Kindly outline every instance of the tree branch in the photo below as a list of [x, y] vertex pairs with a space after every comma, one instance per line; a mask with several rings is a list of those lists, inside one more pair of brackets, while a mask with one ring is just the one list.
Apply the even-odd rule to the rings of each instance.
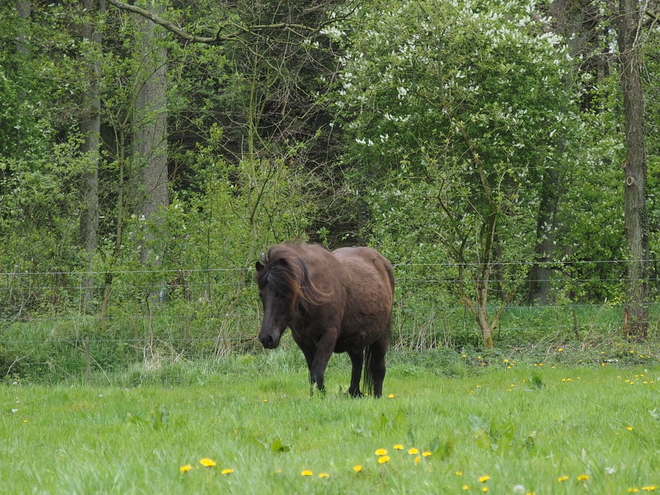
[[[236, 40], [239, 34], [257, 34], [264, 31], [273, 29], [277, 30], [290, 31], [300, 37], [307, 35], [319, 33], [326, 26], [348, 17], [355, 9], [351, 10], [345, 15], [333, 17], [322, 22], [317, 26], [311, 27], [303, 24], [289, 23], [280, 23], [246, 26], [242, 26], [233, 22], [229, 22], [221, 23], [215, 36], [211, 37], [198, 36], [190, 33], [185, 30], [145, 9], [125, 3], [119, 0], [107, 0], [110, 4], [122, 10], [134, 13], [144, 17], [174, 34], [183, 40], [195, 43], [214, 44], [224, 41]], [[228, 27], [232, 28], [235, 31], [231, 35], [221, 36], [221, 32]]]
[[198, 43], [214, 44], [222, 40], [219, 36], [220, 31], [219, 30], [215, 37], [202, 37], [195, 35], [189, 33], [170, 22], [161, 18], [147, 10], [116, 0], [108, 0], [110, 4], [122, 10], [135, 13], [148, 19], [160, 26], [173, 33], [179, 37], [187, 41]]

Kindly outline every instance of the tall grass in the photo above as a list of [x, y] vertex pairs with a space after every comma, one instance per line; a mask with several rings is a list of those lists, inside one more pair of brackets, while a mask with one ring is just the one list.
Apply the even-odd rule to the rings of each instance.
[[[179, 302], [157, 306], [147, 310], [136, 304], [132, 311], [111, 314], [104, 322], [95, 316], [77, 314], [0, 322], [0, 376], [10, 381], [28, 381], [40, 383], [55, 383], [89, 375], [94, 371], [109, 373], [138, 365], [157, 367], [182, 362], [216, 360], [234, 354], [262, 352], [256, 337], [260, 322], [259, 307], [241, 309], [229, 314], [219, 313], [207, 305]], [[609, 355], [621, 341], [622, 307], [617, 305], [591, 306], [511, 307], [504, 312], [500, 325], [495, 331], [496, 353], [509, 353], [512, 349], [524, 356], [533, 355], [535, 360], [543, 360], [548, 351], [563, 346], [578, 347], [584, 351], [605, 350]], [[467, 350], [479, 353], [481, 337], [474, 322], [463, 308], [419, 308], [415, 310], [397, 307], [394, 315], [392, 349], [420, 351], [450, 349], [459, 354]], [[651, 305], [650, 341], [658, 341], [658, 305]], [[600, 354], [596, 353], [591, 359], [599, 360]]]
[[[144, 367], [92, 378], [97, 385], [72, 384], [53, 386], [10, 384], [0, 387], [0, 434], [4, 440], [0, 455], [1, 493], [90, 494], [175, 493], [483, 493], [486, 487], [490, 493], [622, 493], [660, 485], [657, 451], [660, 371], [652, 359], [643, 367], [594, 366], [528, 365], [502, 358], [481, 367], [472, 354], [455, 362], [439, 352], [392, 356], [382, 399], [350, 399], [344, 394], [349, 376], [348, 360], [333, 358], [327, 376], [327, 394], [309, 395], [304, 361], [298, 351], [285, 349], [253, 356], [247, 355], [194, 364], [179, 363], [168, 368], [169, 377]], [[440, 368], [450, 363], [455, 377], [446, 376]], [[211, 458], [217, 466], [203, 467], [200, 459]], [[387, 449], [387, 462], [374, 453], [379, 449]]]

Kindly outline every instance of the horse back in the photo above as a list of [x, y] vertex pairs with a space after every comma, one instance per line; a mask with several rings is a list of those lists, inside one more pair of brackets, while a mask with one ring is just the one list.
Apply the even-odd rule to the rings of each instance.
[[372, 283], [376, 280], [383, 283], [389, 287], [390, 298], [393, 298], [394, 286], [394, 276], [392, 266], [388, 259], [372, 248], [364, 247], [358, 247], [354, 248], [340, 248], [331, 252], [347, 270], [347, 275], [353, 285], [363, 285], [359, 282]]
[[365, 343], [374, 341], [389, 335], [389, 331], [394, 291], [394, 278], [392, 265], [385, 257], [371, 248], [361, 247], [357, 248], [341, 248], [331, 252], [342, 267], [344, 275], [344, 284], [347, 295], [341, 332], [345, 338], [352, 339], [350, 335], [355, 334], [355, 338]]

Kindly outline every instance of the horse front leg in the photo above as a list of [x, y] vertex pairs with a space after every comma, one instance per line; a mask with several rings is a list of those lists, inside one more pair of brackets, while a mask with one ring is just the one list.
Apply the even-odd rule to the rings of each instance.
[[315, 348], [305, 347], [299, 345], [305, 357], [308, 369], [309, 374], [310, 390], [310, 396], [314, 395], [313, 392], [314, 381], [312, 377], [312, 368], [314, 360], [315, 352]]
[[351, 380], [348, 392], [353, 397], [360, 397], [363, 395], [360, 389], [360, 382], [362, 371], [364, 357], [363, 349], [358, 352], [348, 352], [352, 365]]
[[324, 374], [331, 356], [334, 350], [336, 342], [336, 337], [337, 333], [333, 331], [327, 331], [321, 338], [318, 343], [311, 365], [309, 366], [310, 376], [310, 382], [313, 388], [314, 383], [318, 387], [319, 391], [324, 392]]

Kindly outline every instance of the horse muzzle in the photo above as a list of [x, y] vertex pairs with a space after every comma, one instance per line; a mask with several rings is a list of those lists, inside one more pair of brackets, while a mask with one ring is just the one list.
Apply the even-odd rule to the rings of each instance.
[[275, 338], [271, 335], [261, 335], [260, 334], [259, 339], [263, 347], [267, 349], [272, 349], [276, 348], [279, 344], [279, 338]]

